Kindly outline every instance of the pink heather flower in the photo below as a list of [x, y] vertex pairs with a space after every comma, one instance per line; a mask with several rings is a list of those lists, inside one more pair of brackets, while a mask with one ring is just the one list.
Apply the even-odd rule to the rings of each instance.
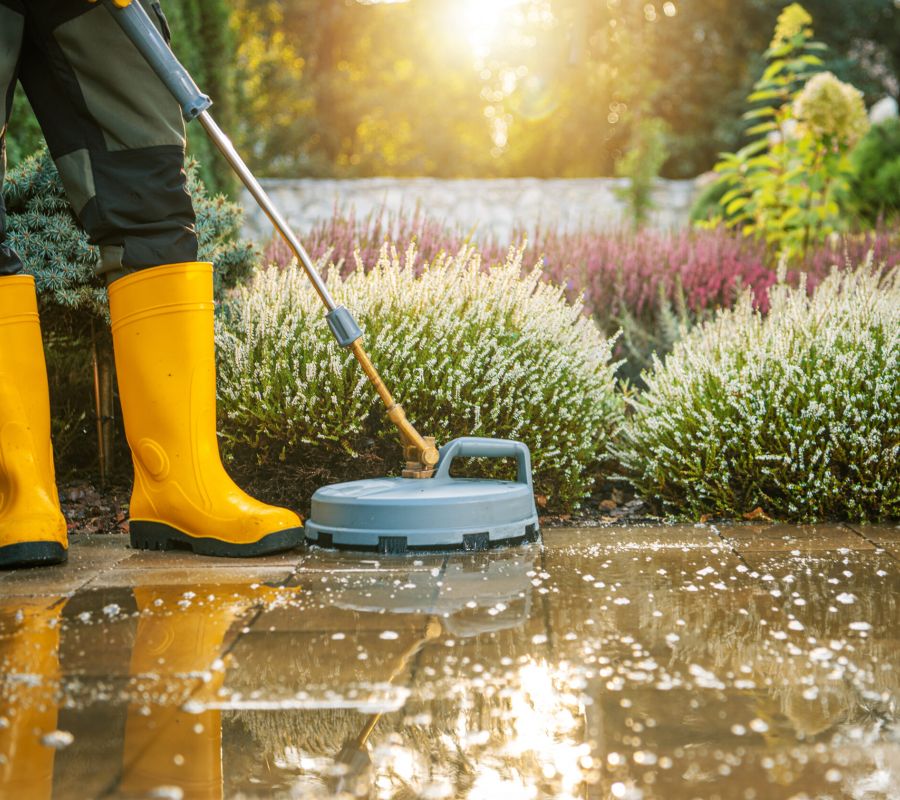
[[[732, 305], [742, 288], [751, 288], [756, 307], [768, 311], [767, 289], [776, 281], [774, 254], [757, 241], [728, 230], [685, 229], [676, 231], [630, 230], [559, 232], [549, 228], [527, 233], [521, 230], [509, 241], [473, 240], [487, 268], [505, 259], [510, 246], [527, 245], [523, 263], [527, 269], [542, 259], [545, 278], [562, 286], [572, 300], [583, 293], [586, 309], [608, 333], [614, 332], [624, 311], [649, 323], [656, 317], [661, 299], [675, 306], [682, 297], [688, 310], [697, 314]], [[344, 276], [357, 269], [356, 255], [367, 272], [377, 261], [381, 248], [387, 241], [403, 254], [411, 242], [417, 243], [417, 265], [425, 265], [441, 252], [454, 254], [473, 241], [472, 232], [459, 230], [416, 209], [412, 212], [392, 214], [383, 209], [362, 218], [336, 210], [331, 218], [315, 226], [303, 240], [312, 258], [318, 260], [330, 252], [330, 262], [339, 265]], [[810, 291], [836, 266], [862, 263], [871, 250], [876, 264], [891, 266], [900, 262], [900, 231], [885, 229], [874, 232], [832, 238], [809, 252], [804, 264], [788, 264], [793, 271], [806, 270]], [[265, 251], [266, 262], [282, 267], [291, 261], [290, 251], [280, 240], [272, 240]]]

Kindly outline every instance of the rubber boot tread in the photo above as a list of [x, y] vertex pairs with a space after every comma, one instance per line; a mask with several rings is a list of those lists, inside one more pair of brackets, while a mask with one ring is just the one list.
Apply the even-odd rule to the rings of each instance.
[[231, 543], [209, 537], [192, 536], [164, 523], [154, 521], [132, 520], [130, 524], [130, 533], [131, 547], [140, 550], [189, 550], [198, 555], [239, 558], [272, 554], [293, 549], [301, 545], [304, 539], [304, 531], [302, 527], [288, 528], [268, 534], [255, 542], [240, 544]]
[[50, 541], [37, 541], [33, 542], [20, 542], [0, 547], [0, 569], [43, 566], [65, 563], [68, 558], [68, 551], [61, 543]]

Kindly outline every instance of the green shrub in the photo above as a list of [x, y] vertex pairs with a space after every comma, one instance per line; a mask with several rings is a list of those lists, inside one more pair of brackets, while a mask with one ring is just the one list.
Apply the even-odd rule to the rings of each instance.
[[640, 228], [645, 224], [654, 206], [652, 195], [654, 183], [668, 157], [668, 147], [667, 142], [670, 132], [668, 125], [661, 119], [654, 117], [644, 117], [634, 124], [627, 152], [615, 164], [616, 176], [628, 179], [627, 185], [616, 190], [617, 197], [625, 202], [633, 227]]
[[845, 202], [849, 209], [867, 223], [874, 224], [881, 218], [893, 218], [900, 215], [900, 119], [894, 118], [872, 127], [851, 154], [852, 173]]
[[844, 227], [835, 197], [844, 188], [849, 170], [849, 152], [869, 128], [862, 93], [822, 69], [823, 62], [817, 54], [826, 47], [812, 40], [811, 16], [796, 2], [780, 13], [775, 35], [766, 54], [768, 64], [747, 102], [755, 106], [743, 115], [752, 125], [746, 133], [754, 139], [737, 153], [724, 153], [715, 168], [728, 190], [720, 197], [720, 213], [705, 224], [718, 225], [721, 221], [748, 236], [758, 237], [782, 255], [804, 258], [809, 248]]
[[737, 306], [691, 332], [646, 379], [648, 391], [632, 401], [634, 412], [624, 431], [620, 455], [624, 468], [640, 492], [669, 512], [694, 517], [704, 514], [740, 515], [760, 507], [772, 516], [802, 522], [838, 517], [863, 521], [900, 516], [900, 269], [883, 273], [868, 266], [857, 271], [833, 272], [809, 298], [805, 286], [791, 288], [781, 281], [770, 290], [771, 307], [767, 317], [754, 310], [748, 293]]
[[[22, 258], [27, 271], [34, 276], [42, 303], [64, 307], [69, 312], [83, 311], [104, 319], [107, 313], [105, 285], [94, 273], [98, 256], [69, 206], [56, 167], [46, 152], [39, 152], [26, 159], [8, 173], [3, 189], [8, 214], [9, 242]], [[252, 245], [238, 238], [242, 217], [241, 208], [220, 196], [210, 197], [199, 177], [196, 162], [190, 162], [187, 168], [189, 190], [192, 196], [197, 216], [196, 227], [200, 245], [198, 258], [214, 262], [217, 291], [219, 295], [249, 275], [255, 266], [258, 256]]]
[[636, 388], [643, 388], [643, 372], [652, 367], [654, 354], [663, 357], [672, 350], [676, 342], [683, 338], [689, 330], [702, 321], [712, 316], [712, 311], [707, 309], [692, 309], [688, 307], [686, 297], [678, 275], [676, 275], [671, 290], [660, 285], [657, 304], [653, 308], [653, 318], [649, 323], [625, 306], [618, 318], [621, 330], [620, 345], [624, 359], [619, 371], [620, 378]]
[[[343, 280], [333, 269], [327, 280], [336, 298], [358, 314], [372, 358], [420, 431], [444, 442], [461, 435], [492, 436], [521, 439], [532, 449], [538, 493], [546, 496], [550, 508], [571, 507], [586, 495], [608, 456], [608, 445], [623, 413], [610, 362], [613, 339], [606, 339], [582, 312], [581, 304], [568, 304], [561, 288], [542, 282], [539, 268], [522, 275], [522, 254], [511, 251], [506, 263], [485, 271], [478, 256], [465, 248], [456, 257], [440, 256], [417, 275], [411, 248], [402, 259], [385, 248], [370, 273], [360, 268]], [[379, 448], [400, 461], [396, 434], [385, 418], [379, 402], [351, 355], [339, 348], [326, 327], [319, 299], [297, 267], [265, 270], [224, 309], [218, 329], [220, 407], [228, 420], [223, 426], [230, 449], [251, 448], [258, 463], [302, 464], [334, 459], [342, 454], [365, 455]], [[359, 475], [359, 464], [351, 465], [345, 479]]]

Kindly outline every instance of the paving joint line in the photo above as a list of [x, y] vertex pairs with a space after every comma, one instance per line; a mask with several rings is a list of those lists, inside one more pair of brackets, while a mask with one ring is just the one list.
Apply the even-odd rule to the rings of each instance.
[[739, 551], [734, 543], [726, 538], [715, 524], [710, 524], [709, 526], [722, 544], [746, 567], [753, 572], [753, 567], [747, 560], [743, 554]]
[[845, 527], [858, 537], [872, 545], [876, 550], [876, 551], [887, 555], [889, 559], [890, 559], [900, 564], [900, 557], [894, 555], [892, 551], [865, 535], [862, 531], [857, 529], [853, 524], [845, 522], [840, 523], [841, 527]]
[[73, 596], [79, 592], [90, 588], [92, 583], [93, 583], [99, 578], [116, 569], [120, 563], [124, 562], [129, 556], [127, 550], [131, 548], [126, 547], [126, 553], [120, 558], [113, 562], [108, 566], [104, 568], [100, 568], [97, 573], [93, 575], [81, 584], [72, 592]]

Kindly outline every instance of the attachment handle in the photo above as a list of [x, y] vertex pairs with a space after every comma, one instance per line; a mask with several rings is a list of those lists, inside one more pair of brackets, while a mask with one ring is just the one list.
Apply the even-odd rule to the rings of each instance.
[[110, 0], [105, 0], [105, 5], [115, 20], [141, 53], [181, 106], [182, 113], [186, 121], [190, 121], [198, 117], [213, 104], [211, 99], [201, 91], [188, 72], [178, 60], [152, 21], [140, 2], [135, 1], [124, 7], [119, 7]]
[[458, 457], [516, 458], [518, 468], [517, 481], [532, 486], [532, 474], [529, 448], [522, 442], [510, 440], [481, 437], [460, 437], [449, 442], [439, 449], [440, 454], [435, 479], [448, 478], [453, 460]]

